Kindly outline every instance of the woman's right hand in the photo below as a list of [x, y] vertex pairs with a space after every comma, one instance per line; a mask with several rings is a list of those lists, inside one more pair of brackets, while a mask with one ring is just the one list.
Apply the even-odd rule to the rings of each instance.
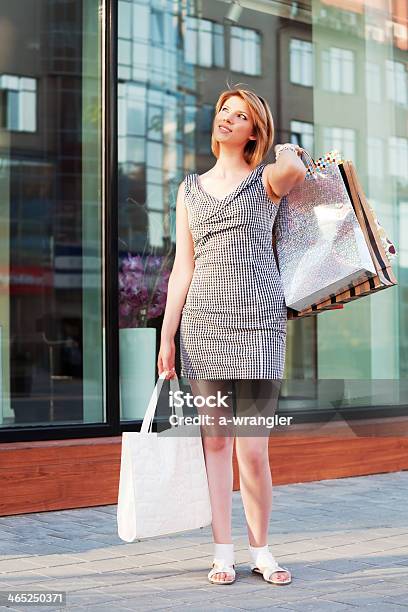
[[159, 376], [163, 371], [167, 371], [165, 380], [167, 380], [176, 376], [175, 367], [175, 344], [174, 339], [168, 340], [162, 338], [159, 352], [157, 364]]

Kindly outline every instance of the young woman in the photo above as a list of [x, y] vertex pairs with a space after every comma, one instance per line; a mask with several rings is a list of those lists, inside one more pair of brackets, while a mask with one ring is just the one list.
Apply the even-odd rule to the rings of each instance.
[[[176, 255], [168, 286], [168, 295], [161, 335], [161, 345], [157, 364], [159, 373], [167, 371], [166, 379], [175, 376], [175, 335], [180, 323], [181, 376], [188, 378], [193, 394], [206, 397], [219, 391], [227, 396], [232, 384], [240, 389], [243, 399], [252, 398], [248, 385], [263, 387], [262, 397], [268, 412], [275, 409], [277, 400], [276, 387], [283, 375], [286, 345], [287, 310], [272, 245], [272, 231], [281, 198], [306, 177], [306, 168], [300, 157], [302, 149], [290, 143], [275, 146], [276, 163], [261, 163], [273, 145], [274, 127], [271, 111], [265, 100], [250, 90], [238, 88], [222, 92], [216, 104], [211, 143], [217, 162], [203, 175], [189, 174], [179, 186], [176, 207]], [[207, 579], [216, 584], [231, 584], [235, 579], [235, 564], [231, 530], [232, 492], [232, 450], [235, 437], [240, 477], [240, 487], [247, 523], [252, 570], [273, 584], [287, 584], [292, 581], [290, 571], [278, 565], [268, 547], [268, 529], [271, 510], [272, 484], [268, 455], [268, 435], [233, 435], [233, 431], [219, 427], [201, 426], [213, 519], [214, 561]], [[216, 416], [231, 413], [232, 407], [228, 403], [228, 409], [217, 407], [208, 413]]]

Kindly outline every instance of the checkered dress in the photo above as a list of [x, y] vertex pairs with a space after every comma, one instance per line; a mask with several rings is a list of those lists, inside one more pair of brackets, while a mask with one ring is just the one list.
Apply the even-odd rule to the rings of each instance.
[[210, 195], [201, 186], [198, 174], [188, 174], [185, 179], [185, 204], [194, 245], [195, 268], [182, 312], [180, 327], [181, 376], [194, 379], [281, 379], [283, 375], [286, 344], [287, 312], [280, 278], [272, 246], [272, 230], [279, 207], [269, 199], [262, 181], [262, 171], [266, 164], [260, 164], [245, 178], [235, 190], [221, 200]]

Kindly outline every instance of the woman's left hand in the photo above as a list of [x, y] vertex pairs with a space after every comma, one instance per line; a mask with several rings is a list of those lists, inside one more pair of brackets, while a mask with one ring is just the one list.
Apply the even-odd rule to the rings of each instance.
[[294, 143], [281, 143], [283, 144], [278, 144], [274, 146], [275, 156], [276, 156], [280, 148], [281, 148], [285, 145], [291, 145], [291, 147], [295, 149], [298, 156], [300, 157], [303, 151], [303, 148], [302, 148], [298, 145]]

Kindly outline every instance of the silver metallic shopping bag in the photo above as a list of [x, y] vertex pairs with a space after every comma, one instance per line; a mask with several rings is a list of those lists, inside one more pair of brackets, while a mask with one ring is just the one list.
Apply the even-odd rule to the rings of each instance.
[[275, 222], [276, 252], [287, 307], [300, 310], [341, 290], [345, 290], [351, 282], [363, 281], [375, 275], [376, 271], [362, 230], [356, 216], [338, 167], [337, 163], [316, 164], [307, 151], [303, 150], [302, 158], [308, 169], [304, 181], [293, 188], [281, 201]]

